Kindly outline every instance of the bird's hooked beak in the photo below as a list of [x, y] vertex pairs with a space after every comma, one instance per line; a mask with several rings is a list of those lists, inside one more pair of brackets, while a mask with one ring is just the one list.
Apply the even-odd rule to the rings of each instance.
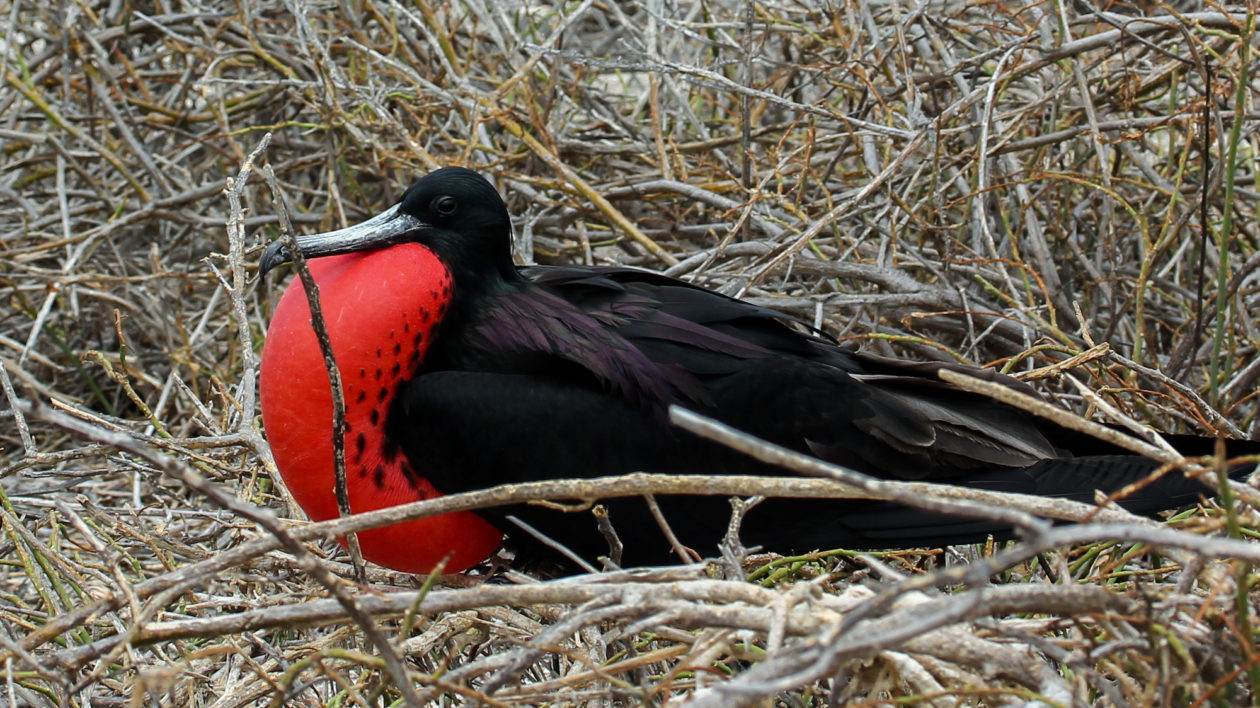
[[[399, 204], [395, 205], [366, 221], [342, 229], [321, 233], [296, 236], [298, 248], [304, 257], [309, 258], [380, 249], [407, 241], [416, 231], [428, 228], [427, 224], [415, 217], [400, 211]], [[259, 265], [259, 278], [263, 277], [275, 267], [292, 260], [293, 256], [284, 241], [275, 241], [264, 250]]]

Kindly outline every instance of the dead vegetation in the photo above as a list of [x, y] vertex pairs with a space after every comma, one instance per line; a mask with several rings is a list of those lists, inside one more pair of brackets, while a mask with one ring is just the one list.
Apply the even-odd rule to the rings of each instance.
[[[1255, 6], [1058, 3], [704, 1], [390, 3], [383, 2], [0, 4], [3, 85], [0, 89], [0, 373], [0, 491], [0, 705], [383, 705], [395, 703], [797, 705], [1241, 705], [1260, 701], [1260, 655], [1256, 650], [1256, 519], [1246, 487], [1160, 527], [1105, 510], [1082, 526], [1031, 529], [1021, 544], [885, 554], [823, 552], [798, 558], [732, 557], [713, 566], [615, 572], [539, 583], [509, 572], [505, 581], [428, 583], [375, 568], [359, 587], [325, 525], [299, 525], [272, 482], [253, 395], [257, 350], [277, 287], [250, 276], [260, 247], [278, 236], [280, 210], [261, 168], [269, 168], [296, 230], [335, 227], [383, 208], [418, 174], [444, 164], [469, 164], [493, 177], [514, 215], [522, 259], [643, 265], [780, 308], [872, 350], [997, 367], [1032, 379], [1062, 407], [1109, 421], [1105, 408], [1162, 430], [1254, 435], [1258, 357]], [[438, 500], [451, 507], [557, 493], [544, 486]], [[612, 482], [598, 491], [638, 494], [668, 482], [641, 478]], [[810, 493], [837, 494], [834, 483], [802, 479]], [[268, 133], [250, 178], [237, 179]], [[234, 178], [241, 210], [224, 190]]]

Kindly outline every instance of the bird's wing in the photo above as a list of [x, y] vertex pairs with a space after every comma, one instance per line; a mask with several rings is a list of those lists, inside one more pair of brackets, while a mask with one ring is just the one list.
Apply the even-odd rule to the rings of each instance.
[[681, 369], [705, 383], [708, 397], [694, 403], [740, 428], [826, 459], [886, 475], [913, 479], [957, 477], [981, 468], [1026, 466], [1064, 454], [1047, 435], [1057, 428], [988, 398], [967, 393], [939, 379], [938, 370], [952, 367], [1036, 396], [1031, 387], [994, 372], [938, 363], [910, 363], [856, 352], [839, 345], [784, 314], [652, 273], [626, 268], [541, 267], [524, 270], [526, 275], [611, 329], [661, 367]]

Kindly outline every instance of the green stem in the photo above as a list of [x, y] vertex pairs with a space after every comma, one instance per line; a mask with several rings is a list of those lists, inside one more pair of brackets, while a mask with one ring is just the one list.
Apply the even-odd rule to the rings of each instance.
[[1234, 95], [1234, 119], [1230, 129], [1224, 175], [1223, 219], [1217, 235], [1218, 255], [1216, 313], [1216, 323], [1210, 360], [1209, 381], [1209, 400], [1215, 407], [1220, 405], [1219, 397], [1221, 357], [1228, 319], [1226, 311], [1228, 296], [1227, 287], [1229, 275], [1229, 246], [1231, 239], [1234, 206], [1235, 177], [1242, 124], [1246, 121], [1246, 112], [1251, 39], [1254, 35], [1255, 23], [1255, 12], [1248, 11], [1246, 25], [1239, 41], [1239, 66]]

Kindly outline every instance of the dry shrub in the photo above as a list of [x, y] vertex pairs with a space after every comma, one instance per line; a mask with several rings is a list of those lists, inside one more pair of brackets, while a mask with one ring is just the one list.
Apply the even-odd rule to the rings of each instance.
[[[548, 581], [470, 582], [434, 588], [380, 569], [356, 586], [337, 545], [311, 540], [297, 561], [275, 540], [295, 515], [272, 483], [253, 396], [257, 349], [278, 287], [246, 277], [263, 245], [277, 237], [280, 210], [257, 167], [268, 166], [297, 230], [337, 227], [386, 206], [416, 175], [442, 164], [470, 164], [493, 178], [510, 205], [524, 260], [643, 265], [781, 309], [871, 349], [903, 356], [960, 360], [1030, 376], [1062, 406], [1093, 416], [1102, 405], [1165, 430], [1253, 434], [1257, 374], [1254, 7], [968, 2], [459, 2], [290, 2], [266, 7], [256, 3], [2, 3], [3, 86], [0, 90], [0, 284], [7, 298], [0, 329], [4, 397], [0, 558], [0, 702], [12, 705], [189, 705], [495, 703], [895, 704], [1238, 705], [1258, 700], [1260, 668], [1254, 633], [1256, 547], [1220, 536], [1254, 536], [1255, 512], [1233, 499], [1182, 514], [1174, 531], [1128, 519], [1035, 533], [1020, 545], [861, 555], [839, 552]], [[239, 213], [224, 191], [268, 133], [272, 139], [237, 186]]]

